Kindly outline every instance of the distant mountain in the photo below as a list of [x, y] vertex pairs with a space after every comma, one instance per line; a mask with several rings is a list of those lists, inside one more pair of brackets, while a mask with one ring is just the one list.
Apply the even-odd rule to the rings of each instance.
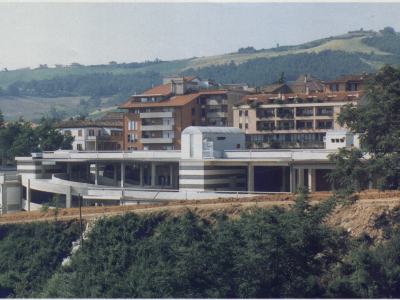
[[[379, 32], [365, 31], [360, 30], [337, 36], [317, 40], [294, 46], [279, 46], [269, 49], [256, 49], [251, 46], [240, 48], [236, 52], [220, 55], [171, 61], [156, 60], [151, 62], [90, 66], [82, 66], [63, 68], [8, 71], [0, 72], [0, 107], [8, 121], [16, 118], [16, 108], [21, 116], [31, 116], [27, 119], [38, 121], [43, 115], [65, 118], [82, 113], [87, 114], [96, 110], [100, 107], [116, 106], [129, 100], [129, 95], [143, 92], [151, 86], [161, 84], [163, 76], [174, 74], [191, 75], [213, 79], [218, 83], [246, 82], [253, 86], [267, 85], [277, 80], [283, 71], [288, 84], [292, 82], [301, 74], [310, 74], [322, 80], [329, 80], [347, 74], [354, 74], [364, 72], [371, 73], [376, 72], [386, 63], [397, 65], [400, 60], [400, 37], [392, 28], [387, 27]], [[24, 106], [18, 104], [22, 96], [24, 100], [28, 98], [45, 100], [49, 103], [58, 103], [48, 107], [48, 111], [43, 111], [43, 107], [37, 111], [32, 111], [32, 104], [29, 111], [24, 112]], [[79, 97], [74, 101], [53, 102], [49, 100], [60, 97]], [[8, 106], [13, 107], [13, 114], [8, 110]]]

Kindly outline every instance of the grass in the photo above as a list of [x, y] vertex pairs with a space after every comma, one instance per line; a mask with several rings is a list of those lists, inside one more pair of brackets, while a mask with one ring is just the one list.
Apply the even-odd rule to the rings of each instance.
[[391, 55], [374, 48], [366, 45], [361, 42], [363, 37], [357, 37], [352, 39], [346, 39], [332, 40], [314, 48], [293, 50], [278, 52], [265, 51], [257, 53], [239, 54], [227, 54], [193, 59], [189, 61], [187, 68], [193, 68], [195, 69], [207, 66], [229, 63], [233, 60], [237, 65], [251, 59], [262, 57], [273, 57], [291, 54], [306, 53], [316, 52], [316, 53], [327, 50], [341, 50], [349, 52], [356, 52], [371, 53], [372, 50], [377, 55]]
[[27, 70], [19, 70], [4, 72], [0, 72], [0, 86], [6, 86], [14, 82], [19, 81], [28, 82], [32, 80], [37, 80], [50, 79], [57, 76], [61, 77], [73, 74], [82, 75], [94, 73], [102, 73], [125, 74], [129, 74], [139, 72], [154, 71], [162, 73], [177, 72], [186, 67], [190, 59], [185, 59], [181, 60], [176, 60], [162, 63], [146, 67], [134, 69], [124, 68], [118, 68], [111, 66], [104, 65], [94, 66], [75, 67], [39, 69]]

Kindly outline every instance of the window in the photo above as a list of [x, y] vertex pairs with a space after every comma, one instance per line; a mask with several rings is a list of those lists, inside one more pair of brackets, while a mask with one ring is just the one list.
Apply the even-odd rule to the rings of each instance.
[[128, 121], [128, 130], [137, 130], [137, 121]]
[[128, 134], [127, 137], [127, 142], [130, 143], [136, 143], [137, 141], [137, 136], [139, 135], [135, 134]]
[[341, 138], [340, 141], [342, 143], [344, 143], [345, 139], [343, 138]]
[[192, 120], [192, 126], [195, 126], [195, 120]]
[[331, 91], [334, 92], [338, 91], [338, 89], [337, 84], [331, 84], [330, 87]]
[[245, 129], [248, 129], [248, 123], [245, 124]]
[[352, 83], [348, 85], [348, 91], [357, 91], [358, 89], [357, 83]]
[[237, 149], [239, 149], [240, 148], [240, 144], [237, 144]]
[[242, 128], [242, 124], [240, 122], [239, 127], [241, 130]]
[[194, 116], [195, 114], [195, 107], [192, 107], [191, 111], [191, 115]]
[[140, 113], [140, 109], [135, 109], [134, 112], [135, 114], [139, 114]]
[[77, 149], [78, 151], [82, 151], [82, 144], [77, 144]]
[[82, 130], [78, 130], [78, 136], [82, 136]]
[[95, 136], [95, 134], [94, 130], [89, 130], [89, 136]]
[[248, 116], [248, 110], [245, 110], [245, 116]]
[[64, 134], [70, 136], [71, 134], [71, 130], [65, 130]]
[[217, 140], [225, 140], [227, 138], [225, 137], [217, 137]]
[[241, 110], [239, 110], [239, 116], [242, 116], [243, 111]]

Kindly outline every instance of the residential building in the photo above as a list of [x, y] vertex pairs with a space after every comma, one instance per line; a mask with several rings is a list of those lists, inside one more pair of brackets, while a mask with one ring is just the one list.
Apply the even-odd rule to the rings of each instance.
[[296, 147], [307, 148], [323, 148], [323, 140], [327, 131], [332, 129], [337, 130], [344, 129], [336, 121], [337, 116], [343, 106], [350, 103], [357, 107], [364, 105], [366, 100], [363, 92], [358, 91], [352, 92], [349, 91], [345, 92], [284, 94], [267, 94], [249, 95], [242, 98], [234, 110], [234, 126], [243, 130], [246, 135], [246, 141], [250, 147], [266, 147], [271, 140], [276, 140], [280, 141], [282, 146], [286, 148]]
[[84, 151], [111, 150], [123, 150], [123, 136], [122, 123], [94, 121], [88, 121], [66, 121], [55, 124], [60, 128], [63, 134], [75, 136], [73, 144], [73, 150]]
[[358, 91], [364, 91], [365, 87], [365, 82], [372, 76], [369, 74], [367, 74], [364, 72], [360, 74], [344, 76], [330, 81], [324, 82], [324, 92], [337, 92]]
[[[119, 109], [127, 109], [128, 111], [124, 116], [124, 139], [125, 150], [177, 150], [181, 149], [181, 132], [186, 128], [190, 126], [233, 126], [233, 105], [239, 101], [242, 97], [251, 93], [241, 90], [218, 90], [210, 88], [212, 81], [208, 80], [206, 82], [196, 77], [185, 77], [179, 76], [164, 77], [164, 84], [153, 88], [139, 95], [131, 96], [131, 100], [120, 106]], [[198, 88], [200, 84], [210, 90]]]
[[122, 112], [109, 112], [99, 118], [99, 121], [106, 122], [112, 122], [123, 123], [123, 119], [124, 113]]
[[321, 80], [314, 77], [310, 75], [300, 75], [296, 80], [290, 87], [292, 91], [292, 93], [297, 93], [316, 92], [324, 92], [324, 82]]

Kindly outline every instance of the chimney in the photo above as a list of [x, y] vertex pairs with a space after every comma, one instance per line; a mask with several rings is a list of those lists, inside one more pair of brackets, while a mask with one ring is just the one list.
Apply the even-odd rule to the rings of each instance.
[[310, 87], [306, 86], [306, 94], [309, 95], [309, 88]]
[[304, 75], [304, 83], [308, 82], [307, 81], [307, 75]]

